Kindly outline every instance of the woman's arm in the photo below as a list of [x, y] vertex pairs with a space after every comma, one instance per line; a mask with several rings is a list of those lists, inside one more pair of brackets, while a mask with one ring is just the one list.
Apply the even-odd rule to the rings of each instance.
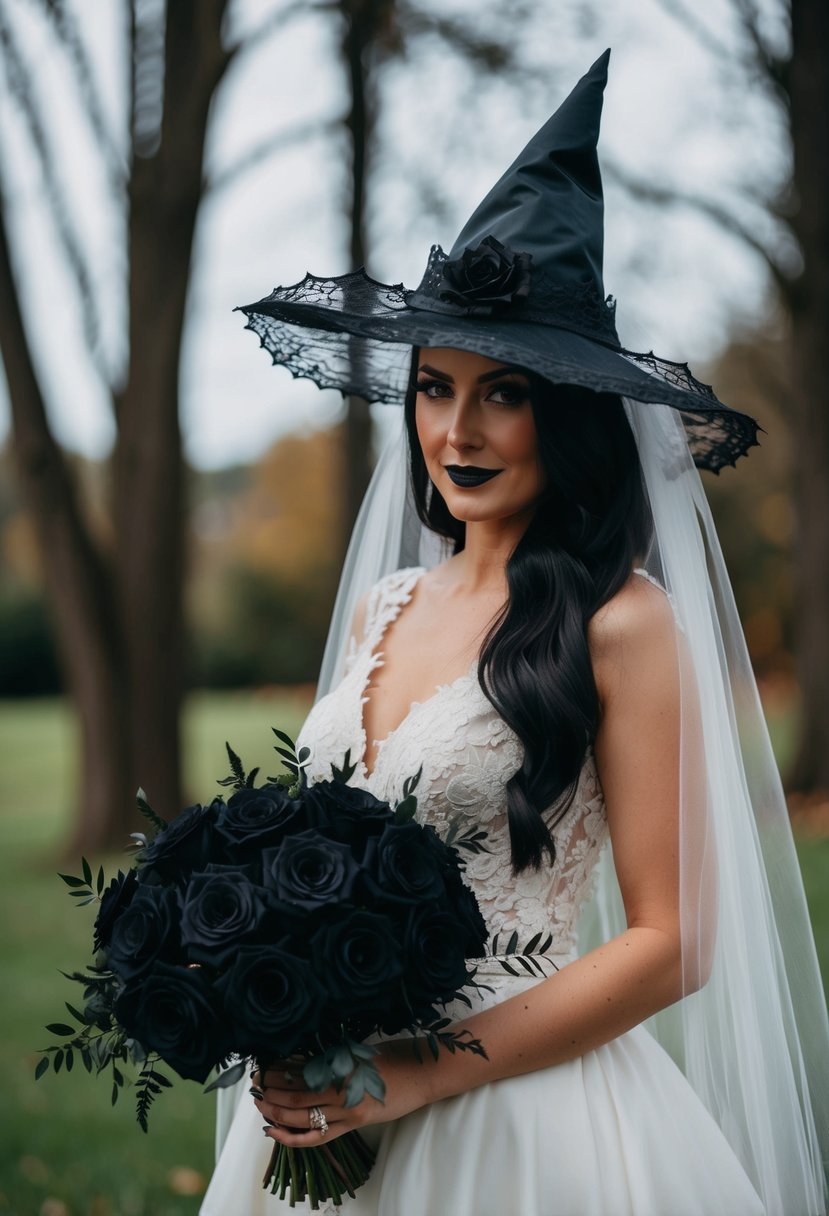
[[[393, 1119], [429, 1102], [445, 1098], [497, 1079], [529, 1072], [572, 1059], [614, 1038], [680, 997], [682, 991], [678, 899], [678, 838], [680, 699], [677, 633], [672, 610], [663, 593], [641, 579], [634, 579], [590, 622], [589, 639], [603, 715], [594, 748], [604, 794], [616, 868], [626, 912], [628, 930], [533, 987], [459, 1023], [484, 1043], [488, 1060], [467, 1052], [441, 1053], [438, 1060], [414, 1061], [410, 1043], [399, 1040], [382, 1046], [377, 1061], [386, 1083], [385, 1105], [368, 1098], [351, 1110], [337, 1110], [329, 1136], [359, 1125]], [[306, 1116], [296, 1108], [314, 1105], [342, 1107], [343, 1097], [332, 1090], [322, 1094], [272, 1088], [259, 1106], [268, 1119], [301, 1126]], [[318, 1132], [296, 1135], [279, 1128], [269, 1133], [284, 1142], [308, 1145], [319, 1142]], [[267, 1082], [280, 1080], [270, 1073]]]

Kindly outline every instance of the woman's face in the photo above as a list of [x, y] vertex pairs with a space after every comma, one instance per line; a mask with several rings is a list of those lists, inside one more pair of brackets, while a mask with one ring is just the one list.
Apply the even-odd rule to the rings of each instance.
[[477, 354], [449, 348], [423, 348], [419, 351], [415, 416], [417, 432], [428, 473], [455, 518], [466, 522], [508, 520], [533, 509], [546, 485], [538, 453], [537, 435], [527, 375], [518, 369]]

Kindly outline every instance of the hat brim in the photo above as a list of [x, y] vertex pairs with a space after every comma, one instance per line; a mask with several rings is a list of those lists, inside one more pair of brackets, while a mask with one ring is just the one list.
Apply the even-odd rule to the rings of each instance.
[[722, 403], [708, 386], [695, 379], [685, 364], [674, 363], [646, 354], [617, 349], [562, 327], [527, 321], [447, 315], [409, 306], [404, 287], [382, 285], [361, 272], [326, 281], [310, 276], [293, 287], [276, 289], [269, 297], [240, 309], [275, 363], [284, 364], [294, 376], [310, 378], [321, 387], [332, 388], [376, 402], [401, 403], [407, 388], [413, 347], [447, 347], [478, 353], [500, 362], [519, 365], [556, 384], [568, 384], [646, 402], [666, 404], [680, 411], [695, 464], [715, 472], [731, 464], [757, 442], [758, 425], [753, 418]]

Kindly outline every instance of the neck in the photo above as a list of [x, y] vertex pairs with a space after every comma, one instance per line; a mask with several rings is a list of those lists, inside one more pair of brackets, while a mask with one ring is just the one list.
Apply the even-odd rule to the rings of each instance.
[[471, 521], [467, 523], [464, 549], [453, 561], [467, 589], [471, 591], [495, 591], [503, 594], [506, 590], [506, 567], [510, 556], [526, 530], [534, 511], [529, 510], [520, 515], [504, 520]]

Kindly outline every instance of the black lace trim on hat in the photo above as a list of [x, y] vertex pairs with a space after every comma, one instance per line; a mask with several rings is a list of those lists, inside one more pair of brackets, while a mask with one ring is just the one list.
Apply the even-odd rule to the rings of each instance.
[[[467, 290], [468, 303], [464, 306], [458, 302], [462, 295], [457, 290], [456, 273], [447, 277], [447, 264], [450, 269], [455, 265], [438, 244], [431, 249], [423, 279], [416, 290], [406, 293], [406, 301], [410, 307], [428, 309], [449, 316], [496, 316], [501, 320], [534, 322], [565, 329], [599, 341], [616, 349], [621, 349], [615, 325], [616, 302], [612, 296], [603, 297], [594, 280], [563, 287], [547, 273], [533, 268], [522, 283], [527, 287], [525, 294], [514, 294], [499, 301], [495, 292], [495, 306], [481, 306], [472, 291]], [[529, 255], [506, 250], [516, 261]], [[473, 255], [479, 251], [466, 251]]]
[[[471, 350], [497, 361], [516, 362], [510, 325], [481, 320], [470, 337], [470, 318], [441, 314], [409, 307], [411, 293], [401, 284], [385, 286], [361, 271], [326, 280], [309, 274], [299, 284], [276, 288], [267, 298], [241, 309], [247, 316], [247, 328], [256, 333], [275, 364], [285, 365], [294, 377], [311, 379], [320, 387], [360, 396], [371, 402], [401, 404], [407, 389], [413, 343]], [[552, 357], [541, 350], [533, 351], [531, 369], [548, 380], [672, 406], [680, 411], [696, 466], [716, 472], [735, 461], [757, 442], [758, 425], [749, 417], [726, 406], [716, 398], [710, 386], [696, 380], [686, 364], [661, 360], [651, 352], [642, 354], [619, 349], [618, 373]], [[648, 373], [648, 381], [637, 383], [625, 376], [624, 361]], [[412, 335], [401, 330], [400, 323], [410, 320], [419, 332]]]

